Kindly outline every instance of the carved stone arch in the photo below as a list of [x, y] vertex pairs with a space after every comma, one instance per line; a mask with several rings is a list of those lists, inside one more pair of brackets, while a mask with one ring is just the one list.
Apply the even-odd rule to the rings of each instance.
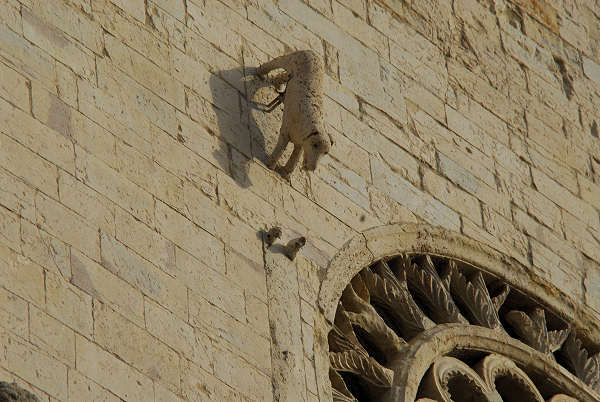
[[[454, 393], [468, 389], [480, 396], [471, 400], [494, 401], [511, 400], [505, 390], [516, 386], [524, 396], [518, 401], [600, 401], [600, 356], [599, 351], [600, 335], [598, 322], [575, 300], [513, 258], [462, 235], [426, 225], [399, 224], [371, 229], [349, 241], [331, 261], [321, 285], [317, 301], [322, 315], [316, 325], [316, 363], [322, 379], [328, 371], [334, 399], [342, 401], [362, 400], [356, 392], [369, 394], [365, 400], [390, 401], [451, 401]], [[323, 380], [320, 387], [330, 387], [329, 381]], [[508, 296], [507, 307], [501, 307]], [[348, 383], [356, 388], [349, 391]]]

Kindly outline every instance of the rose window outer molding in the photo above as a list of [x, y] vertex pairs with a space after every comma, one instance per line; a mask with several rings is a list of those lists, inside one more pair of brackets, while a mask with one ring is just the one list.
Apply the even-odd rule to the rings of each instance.
[[321, 286], [319, 301], [323, 316], [320, 341], [323, 347], [321, 369], [327, 369], [333, 401], [397, 401], [401, 402], [460, 401], [505, 401], [534, 402], [600, 401], [600, 356], [598, 344], [598, 325], [593, 316], [551, 284], [511, 257], [463, 236], [434, 227], [409, 224], [373, 229], [350, 241], [331, 263]]

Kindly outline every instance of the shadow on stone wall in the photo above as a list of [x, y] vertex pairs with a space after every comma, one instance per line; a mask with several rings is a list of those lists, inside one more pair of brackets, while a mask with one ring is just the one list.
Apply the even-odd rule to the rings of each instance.
[[[246, 188], [253, 185], [248, 175], [248, 165], [253, 158], [266, 165], [270, 149], [274, 147], [281, 123], [282, 113], [281, 105], [270, 113], [265, 113], [262, 106], [267, 104], [276, 98], [278, 94], [268, 80], [261, 80], [253, 75], [254, 68], [240, 68], [216, 71], [211, 77], [210, 85], [213, 101], [213, 112], [216, 117], [220, 138], [226, 142], [220, 142], [221, 149], [215, 150], [213, 154], [222, 166], [241, 187]], [[238, 90], [234, 92], [229, 85], [234, 87]]]

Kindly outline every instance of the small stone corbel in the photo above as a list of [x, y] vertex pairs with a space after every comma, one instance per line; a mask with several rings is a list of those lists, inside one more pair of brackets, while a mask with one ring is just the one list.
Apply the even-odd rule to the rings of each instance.
[[[284, 73], [273, 79], [273, 84], [277, 86], [285, 84], [285, 90], [269, 104], [265, 106], [264, 111], [270, 112], [280, 104], [284, 104], [283, 118], [278, 141], [268, 163], [269, 169], [276, 169], [285, 178], [289, 177], [297, 164], [302, 153], [304, 154], [303, 168], [310, 171], [315, 170], [320, 158], [324, 155], [328, 154], [333, 143], [330, 136], [324, 131], [323, 116], [323, 64], [321, 58], [314, 52], [310, 50], [304, 50], [284, 55], [264, 64], [257, 68], [256, 74], [261, 77], [275, 69], [285, 69]], [[277, 168], [277, 164], [290, 141], [295, 145], [291, 156], [283, 168]]]
[[298, 251], [306, 244], [306, 238], [304, 237], [298, 237], [300, 238], [296, 238], [289, 241], [284, 248], [284, 253], [289, 259], [293, 261], [294, 260], [296, 256]]
[[282, 234], [281, 228], [279, 227], [274, 227], [269, 230], [269, 231], [264, 233], [264, 239], [266, 246], [266, 247], [270, 247], [274, 242], [276, 240], [280, 238]]

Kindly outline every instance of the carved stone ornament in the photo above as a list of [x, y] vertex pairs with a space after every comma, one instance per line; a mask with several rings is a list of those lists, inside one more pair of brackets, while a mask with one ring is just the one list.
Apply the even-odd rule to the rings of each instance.
[[598, 348], [578, 338], [576, 328], [523, 292], [515, 290], [498, 278], [470, 264], [445, 257], [423, 254], [405, 254], [378, 261], [361, 270], [344, 289], [336, 311], [334, 323], [328, 335], [330, 368], [329, 373], [334, 401], [395, 401], [400, 402], [499, 401], [537, 402], [600, 401], [600, 355], [589, 352]]

